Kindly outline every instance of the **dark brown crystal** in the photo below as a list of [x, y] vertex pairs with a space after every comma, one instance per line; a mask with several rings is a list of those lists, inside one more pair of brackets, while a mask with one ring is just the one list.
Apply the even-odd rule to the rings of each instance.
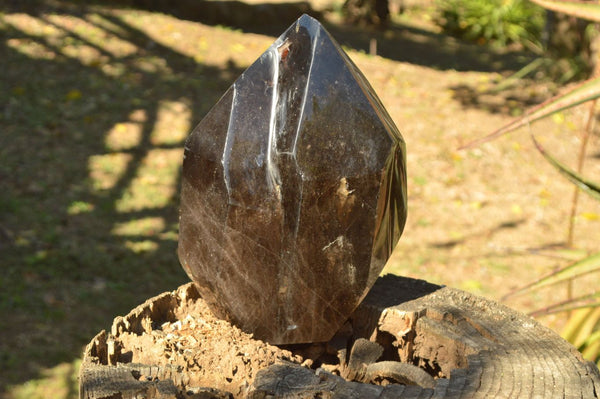
[[187, 139], [184, 154], [178, 255], [183, 267], [213, 311], [261, 339], [276, 344], [283, 344], [327, 341], [333, 336], [366, 294], [383, 268], [402, 231], [406, 216], [405, 146], [400, 134], [365, 78], [327, 31], [313, 18], [303, 15], [265, 53], [240, 76]]

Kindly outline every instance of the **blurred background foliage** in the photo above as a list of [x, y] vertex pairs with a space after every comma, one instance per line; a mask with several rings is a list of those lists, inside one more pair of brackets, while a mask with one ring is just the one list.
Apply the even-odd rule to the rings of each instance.
[[557, 13], [542, 7], [529, 0], [436, 0], [436, 12], [434, 21], [446, 33], [481, 44], [488, 43], [495, 46], [521, 46], [544, 58], [545, 62], [536, 64], [536, 71], [562, 83], [588, 77], [593, 71], [597, 62], [597, 28], [595, 24], [565, 13]]
[[517, 43], [529, 47], [541, 47], [546, 13], [543, 8], [526, 0], [436, 0], [436, 6], [438, 10], [435, 21], [445, 32], [481, 44], [490, 43], [501, 46]]

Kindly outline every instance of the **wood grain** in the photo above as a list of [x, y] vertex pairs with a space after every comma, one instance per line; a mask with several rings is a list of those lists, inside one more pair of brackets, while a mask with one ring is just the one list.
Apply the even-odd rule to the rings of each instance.
[[[243, 344], [246, 352], [254, 345], [261, 349], [252, 353], [235, 353], [245, 363], [264, 355], [270, 360], [253, 363], [247, 370], [237, 366], [235, 373], [216, 372], [226, 366], [217, 364], [219, 357], [232, 364], [238, 360], [227, 353], [197, 356], [200, 346], [179, 348], [199, 364], [196, 368], [172, 361], [173, 356], [142, 356], [135, 352], [172, 353], [160, 346], [174, 345], [170, 340], [149, 339], [145, 336], [161, 336], [160, 326], [175, 325], [181, 320], [192, 320], [192, 316], [211, 323], [211, 315], [198, 311], [202, 301], [193, 285], [188, 284], [171, 293], [162, 294], [137, 307], [128, 316], [116, 318], [111, 333], [101, 332], [87, 345], [80, 374], [80, 398], [217, 398], [238, 397], [259, 398], [284, 397], [289, 398], [338, 397], [386, 398], [596, 398], [600, 390], [600, 376], [595, 365], [584, 360], [576, 350], [554, 332], [526, 316], [495, 302], [453, 288], [436, 286], [423, 281], [387, 275], [380, 279], [349, 320], [350, 329], [329, 343], [281, 348], [274, 347], [241, 332], [232, 339], [220, 331], [210, 339], [228, 339], [236, 342], [225, 342], [226, 347]], [[181, 329], [179, 341], [207, 339], [208, 334], [196, 328], [189, 331]], [[213, 366], [214, 378], [201, 385], [196, 374], [209, 371]], [[237, 329], [223, 321], [215, 320], [220, 329]], [[153, 364], [140, 364], [139, 359], [151, 359]], [[128, 342], [142, 342], [135, 347], [127, 347]], [[139, 341], [124, 339], [133, 334]], [[382, 382], [378, 385], [358, 381]], [[335, 353], [342, 361], [333, 361]], [[360, 380], [350, 381], [340, 375]], [[397, 380], [407, 385], [389, 383]], [[201, 363], [210, 357], [210, 363]]]

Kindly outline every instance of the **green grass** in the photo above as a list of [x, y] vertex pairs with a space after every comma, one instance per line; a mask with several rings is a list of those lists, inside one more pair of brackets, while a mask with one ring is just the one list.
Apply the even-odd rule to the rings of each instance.
[[[148, 24], [149, 13], [98, 7], [88, 8], [67, 2], [39, 2], [0, 4], [0, 56], [3, 77], [0, 81], [0, 173], [0, 248], [2, 252], [0, 282], [0, 398], [76, 397], [77, 359], [95, 332], [109, 327], [112, 319], [162, 291], [171, 290], [187, 280], [176, 257], [179, 176], [183, 141], [191, 129], [217, 100], [241, 69], [197, 62], [212, 57], [200, 47], [177, 48], [169, 43], [177, 40], [176, 34], [186, 37], [185, 46], [206, 43], [207, 31], [160, 14], [152, 15], [152, 24]], [[238, 38], [241, 33], [223, 31]]]

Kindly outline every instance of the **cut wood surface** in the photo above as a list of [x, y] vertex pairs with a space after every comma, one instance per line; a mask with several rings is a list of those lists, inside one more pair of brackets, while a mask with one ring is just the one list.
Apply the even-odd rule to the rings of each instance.
[[80, 397], [85, 398], [310, 398], [314, 397], [399, 398], [598, 398], [600, 376], [595, 365], [584, 360], [576, 350], [554, 332], [528, 317], [495, 302], [454, 289], [435, 285], [419, 280], [387, 275], [380, 278], [346, 324], [329, 342], [277, 347], [258, 340], [213, 315], [191, 283], [148, 300], [125, 316], [115, 318], [110, 334], [102, 330], [86, 347], [80, 373]]

